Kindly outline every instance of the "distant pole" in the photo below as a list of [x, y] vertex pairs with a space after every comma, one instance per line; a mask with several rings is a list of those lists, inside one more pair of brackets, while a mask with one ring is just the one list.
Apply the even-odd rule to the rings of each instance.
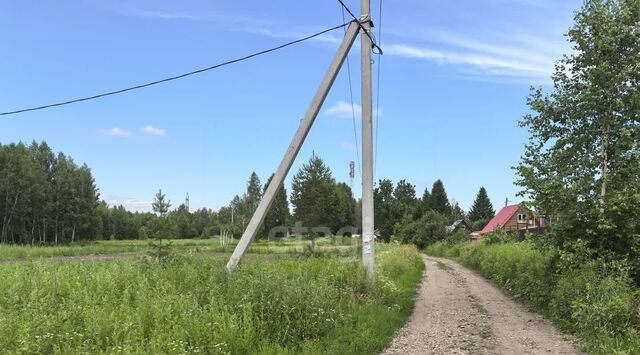
[[362, 154], [363, 160], [362, 169], [362, 222], [363, 264], [366, 273], [370, 281], [373, 280], [375, 269], [374, 213], [373, 186], [373, 142], [372, 105], [372, 72], [371, 68], [372, 52], [372, 46], [371, 39], [365, 32], [370, 32], [371, 22], [370, 0], [361, 0], [361, 22], [363, 29], [361, 29], [361, 75], [362, 85], [361, 89], [362, 97]]
[[189, 212], [190, 212], [190, 201], [189, 194], [187, 191], [185, 202], [186, 211]]
[[234, 270], [242, 257], [248, 249], [274, 200], [276, 195], [291, 167], [321, 108], [358, 34], [358, 23], [352, 22], [348, 28], [341, 44], [326, 73], [308, 109], [300, 123], [300, 125], [284, 155], [282, 160], [266, 190], [261, 200], [226, 266], [229, 271]]

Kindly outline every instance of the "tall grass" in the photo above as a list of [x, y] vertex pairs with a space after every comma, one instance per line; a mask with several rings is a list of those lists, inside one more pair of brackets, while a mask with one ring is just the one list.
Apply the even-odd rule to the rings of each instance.
[[[131, 253], [143, 254], [149, 250], [149, 240], [109, 240], [105, 241], [97, 241], [83, 242], [65, 245], [53, 246], [11, 245], [0, 244], [0, 261], [32, 260], [42, 258], [75, 256], [108, 255]], [[218, 253], [231, 252], [238, 241], [233, 240], [225, 246], [221, 246], [218, 239], [177, 239], [171, 241], [171, 249], [187, 253]], [[253, 242], [249, 250], [250, 253], [270, 254], [275, 253], [304, 253], [311, 241], [296, 239], [276, 240], [278, 241], [258, 240]], [[321, 238], [316, 241], [316, 252], [335, 252], [345, 255], [351, 254], [358, 249], [357, 239], [346, 238], [343, 244], [337, 243], [330, 238]]]
[[427, 248], [426, 252], [431, 255], [455, 258], [498, 284], [515, 297], [524, 301], [548, 316], [563, 330], [576, 333], [582, 340], [587, 351], [594, 354], [640, 354], [640, 291], [634, 287], [625, 268], [619, 265], [609, 264], [596, 260], [581, 260], [577, 263], [573, 260], [567, 260], [570, 256], [553, 249], [541, 250], [526, 242], [499, 244], [487, 244], [481, 242], [473, 244], [455, 244], [437, 243]]
[[320, 353], [361, 354], [375, 353], [388, 344], [394, 332], [404, 321], [411, 310], [413, 297], [423, 269], [421, 258], [414, 248], [393, 246], [378, 255], [379, 273], [373, 288], [368, 293], [364, 275], [357, 259], [340, 257], [313, 257], [291, 256], [268, 261], [267, 256], [254, 256], [261, 260], [244, 263], [239, 270], [230, 275], [224, 271], [224, 259], [178, 257], [161, 264], [145, 260], [125, 260], [106, 263], [84, 262], [53, 263], [41, 260], [26, 264], [0, 265], [0, 349], [9, 353], [58, 353], [125, 354], [148, 353], [179, 354], [192, 353], [231, 354], [269, 353], [274, 354]]

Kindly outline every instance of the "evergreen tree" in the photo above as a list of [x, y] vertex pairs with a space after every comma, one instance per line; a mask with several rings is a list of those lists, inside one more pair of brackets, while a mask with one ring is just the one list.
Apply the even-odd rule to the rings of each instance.
[[454, 200], [451, 201], [452, 209], [452, 215], [451, 217], [452, 221], [465, 220], [467, 216], [465, 212], [459, 204], [459, 203]]
[[152, 210], [162, 218], [166, 217], [167, 214], [171, 205], [170, 201], [166, 199], [166, 195], [163, 193], [161, 189], [156, 194], [154, 200], [152, 204]]
[[[281, 184], [277, 192], [274, 200], [263, 222], [263, 236], [267, 237], [272, 229], [278, 227], [288, 226], [290, 215], [287, 193], [285, 187]], [[275, 175], [271, 175], [264, 187], [264, 193], [270, 184], [274, 176]]]
[[313, 154], [308, 163], [304, 164], [293, 179], [291, 201], [294, 211], [295, 221], [302, 222], [305, 227], [332, 227], [339, 217], [335, 207], [338, 203], [338, 198], [334, 180], [331, 171], [319, 157]]
[[495, 211], [489, 198], [486, 189], [483, 187], [481, 187], [477, 195], [469, 212], [468, 218], [472, 222], [485, 221], [485, 225], [491, 219], [495, 216]]
[[425, 213], [431, 209], [430, 205], [431, 201], [431, 196], [428, 186], [424, 191], [421, 199], [420, 204], [421, 215]]
[[249, 216], [253, 215], [259, 204], [262, 197], [263, 192], [260, 180], [258, 176], [255, 172], [252, 172], [248, 182], [247, 181], [246, 203], [248, 207]]
[[442, 181], [439, 179], [433, 184], [429, 200], [429, 209], [434, 211], [450, 219], [452, 215], [452, 208], [450, 204]]
[[158, 242], [151, 242], [150, 245], [153, 250], [152, 255], [159, 261], [160, 261], [169, 255], [170, 243], [163, 243], [164, 239], [169, 239], [170, 235], [170, 230], [167, 215], [171, 206], [170, 201], [166, 199], [166, 195], [162, 193], [161, 189], [156, 193], [152, 208], [153, 210], [159, 217], [156, 223], [155, 238]]
[[337, 205], [335, 206], [337, 217], [338, 217], [332, 227], [334, 231], [347, 227], [353, 227], [355, 224], [355, 209], [356, 203], [350, 186], [345, 183], [339, 183], [335, 185], [337, 200]]

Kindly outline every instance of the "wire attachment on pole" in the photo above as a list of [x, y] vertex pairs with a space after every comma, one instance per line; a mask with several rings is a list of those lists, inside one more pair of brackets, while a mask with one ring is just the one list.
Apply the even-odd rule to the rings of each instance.
[[371, 40], [371, 44], [372, 50], [375, 54], [382, 55], [383, 51], [381, 47], [376, 43], [375, 37], [371, 31], [366, 28], [363, 24], [368, 22], [372, 29], [373, 27], [373, 22], [371, 19], [370, 14], [364, 14], [358, 19], [354, 14], [346, 5], [342, 0], [337, 0], [340, 4], [347, 12], [353, 19], [358, 25], [363, 34], [365, 34]]

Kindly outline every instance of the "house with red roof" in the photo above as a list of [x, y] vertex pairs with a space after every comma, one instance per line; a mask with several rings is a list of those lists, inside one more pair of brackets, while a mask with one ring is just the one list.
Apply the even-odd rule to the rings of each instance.
[[533, 211], [529, 209], [523, 204], [517, 204], [515, 205], [506, 206], [498, 212], [493, 219], [491, 219], [485, 227], [480, 231], [472, 233], [472, 240], [480, 239], [482, 235], [492, 232], [498, 229], [509, 232], [520, 232], [528, 230], [539, 230], [548, 227], [546, 219], [539, 216]]

